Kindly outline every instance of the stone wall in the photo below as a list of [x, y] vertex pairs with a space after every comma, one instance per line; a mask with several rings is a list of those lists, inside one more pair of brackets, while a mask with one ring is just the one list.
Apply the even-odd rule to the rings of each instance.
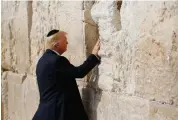
[[100, 1], [95, 3], [91, 10], [92, 19], [98, 24], [100, 37], [102, 40], [100, 54], [102, 58], [101, 64], [99, 66], [98, 91], [91, 95], [91, 108], [93, 112], [92, 119], [95, 120], [165, 120], [178, 120], [178, 49], [177, 51], [178, 43], [178, 1], [152, 1], [148, 2], [138, 1], [119, 1], [119, 2], [111, 0], [107, 2]]
[[91, 120], [178, 120], [178, 36], [178, 1], [149, 1], [145, 2], [141, 1], [114, 1], [110, 0], [106, 2], [98, 1], [80, 1], [76, 2], [48, 1], [41, 2], [33, 1], [18, 1], [14, 2], [2, 1], [2, 39], [1, 43], [2, 47], [2, 65], [1, 80], [2, 88], [2, 98], [3, 120], [30, 120], [37, 108], [39, 97], [35, 74], [35, 69], [37, 61], [44, 51], [44, 44], [45, 36], [49, 30], [56, 28], [60, 28], [68, 33], [68, 39], [69, 43], [68, 50], [64, 55], [75, 65], [81, 64], [92, 50], [94, 45], [99, 36], [101, 40], [101, 48], [100, 52], [101, 60], [101, 64], [95, 67], [93, 71], [85, 78], [78, 83], [84, 105]]

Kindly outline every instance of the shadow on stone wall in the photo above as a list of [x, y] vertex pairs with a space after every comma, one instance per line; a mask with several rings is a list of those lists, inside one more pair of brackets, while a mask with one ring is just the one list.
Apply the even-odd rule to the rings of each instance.
[[98, 76], [99, 70], [97, 65], [92, 71], [92, 73], [86, 87], [82, 89], [82, 97], [83, 103], [87, 112], [89, 119], [90, 120], [97, 120], [97, 111], [98, 105], [100, 101], [102, 93], [102, 91], [103, 90], [99, 89], [98, 84], [98, 80], [99, 74]]

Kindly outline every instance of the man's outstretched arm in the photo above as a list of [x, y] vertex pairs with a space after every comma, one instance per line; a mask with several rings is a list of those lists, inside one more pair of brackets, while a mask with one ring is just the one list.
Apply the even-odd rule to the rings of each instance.
[[91, 54], [87, 59], [82, 65], [76, 67], [69, 63], [69, 61], [64, 57], [59, 58], [58, 62], [62, 64], [59, 64], [60, 68], [59, 66], [58, 71], [61, 75], [66, 76], [77, 78], [82, 78], [90, 72], [100, 61], [94, 54]]
[[100, 57], [98, 56], [98, 52], [100, 48], [100, 42], [99, 39], [95, 46], [93, 50], [91, 55], [89, 55], [89, 56], [85, 62], [81, 65], [77, 67], [76, 67], [71, 64], [70, 63], [66, 58], [61, 56], [62, 57], [59, 57], [58, 62], [59, 64], [58, 63], [58, 67], [59, 65], [58, 70], [62, 76], [63, 75], [68, 76], [76, 78], [82, 78], [89, 72], [98, 64], [99, 64], [100, 60]]

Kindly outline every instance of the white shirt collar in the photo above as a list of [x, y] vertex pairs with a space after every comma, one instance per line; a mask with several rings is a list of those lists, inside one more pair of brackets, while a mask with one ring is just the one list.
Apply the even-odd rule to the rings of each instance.
[[60, 55], [57, 51], [53, 50], [51, 51], [54, 51], [57, 55], [61, 56]]

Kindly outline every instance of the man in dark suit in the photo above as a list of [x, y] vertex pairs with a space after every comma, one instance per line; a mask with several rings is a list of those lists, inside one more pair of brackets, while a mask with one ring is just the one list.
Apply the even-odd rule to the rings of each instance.
[[33, 120], [88, 120], [88, 117], [84, 109], [75, 78], [81, 78], [83, 77], [98, 64], [100, 60], [99, 59], [98, 53], [100, 46], [100, 42], [98, 41], [95, 46], [92, 53], [83, 64], [77, 67], [76, 67], [69, 62], [65, 57], [61, 56], [61, 54], [65, 52], [67, 49], [67, 44], [68, 44], [66, 36], [67, 33], [57, 30], [53, 30], [48, 33], [46, 43], [47, 48], [45, 52], [39, 60], [37, 65], [36, 72], [37, 80], [39, 89], [40, 97], [40, 103], [36, 112], [33, 118]]

